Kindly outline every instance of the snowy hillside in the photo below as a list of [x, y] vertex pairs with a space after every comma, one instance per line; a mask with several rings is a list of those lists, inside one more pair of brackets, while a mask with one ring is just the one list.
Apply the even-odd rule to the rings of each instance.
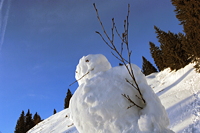
[[29, 129], [28, 133], [78, 133], [78, 130], [77, 132], [76, 127], [74, 127], [73, 123], [69, 118], [70, 113], [69, 109], [66, 109], [60, 112], [55, 114], [41, 122], [30, 130]]
[[[176, 72], [172, 71], [171, 73], [169, 69], [166, 69], [159, 73], [155, 73], [147, 76], [147, 80], [148, 84], [152, 87], [154, 91], [159, 97], [162, 103], [165, 107], [167, 111], [170, 120], [170, 124], [169, 128], [173, 130], [174, 132], [179, 133], [200, 133], [200, 83], [199, 85], [200, 78], [200, 74], [196, 73], [194, 69], [192, 63], [184, 68]], [[69, 119], [70, 113], [69, 109], [66, 109], [46, 119], [31, 129], [28, 133], [78, 133], [75, 126], [74, 126], [72, 121]]]
[[194, 67], [193, 69], [193, 64], [189, 64], [189, 65], [182, 69], [177, 71], [177, 72], [172, 71], [171, 73], [169, 69], [168, 69], [156, 74], [152, 74], [146, 77], [149, 84], [154, 90], [161, 100], [162, 103], [165, 107], [168, 113], [168, 115], [170, 119], [170, 128], [174, 131], [178, 133], [200, 133], [200, 74], [195, 72]]

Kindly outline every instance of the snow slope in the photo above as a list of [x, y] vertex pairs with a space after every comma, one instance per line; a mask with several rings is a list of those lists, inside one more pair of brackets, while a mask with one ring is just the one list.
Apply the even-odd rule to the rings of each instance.
[[174, 71], [170, 72], [170, 69], [166, 69], [160, 73], [154, 74], [147, 76], [147, 80], [149, 84], [154, 90], [161, 100], [162, 103], [165, 107], [168, 113], [168, 115], [170, 119], [170, 128], [174, 131], [178, 133], [200, 133], [200, 79], [200, 74], [195, 72], [194, 67], [193, 69], [193, 64], [189, 64], [189, 65], [182, 69], [177, 71], [177, 72]]
[[77, 131], [75, 126], [74, 126], [72, 121], [69, 119], [70, 111], [69, 109], [66, 109], [60, 112], [55, 114], [41, 122], [34, 127], [30, 130], [29, 129], [28, 133], [78, 133], [78, 131]]
[[[200, 133], [200, 83], [199, 85], [200, 78], [200, 74], [196, 73], [193, 68], [193, 64], [189, 64], [189, 65], [182, 69], [176, 72], [168, 70], [170, 69], [165, 69], [164, 71], [147, 76], [147, 81], [148, 83], [159, 97], [162, 103], [165, 107], [167, 111], [170, 121], [170, 129], [177, 133]], [[72, 123], [73, 123], [69, 118], [70, 113], [69, 109], [66, 109], [46, 119], [31, 129], [28, 133], [78, 133], [78, 132]]]

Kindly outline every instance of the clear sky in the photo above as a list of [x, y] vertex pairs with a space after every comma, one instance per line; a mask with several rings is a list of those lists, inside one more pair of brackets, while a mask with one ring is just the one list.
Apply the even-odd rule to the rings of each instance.
[[[114, 67], [120, 62], [110, 54], [110, 50], [104, 43], [95, 31], [102, 31], [96, 16], [93, 5], [94, 1], [107, 31], [111, 29], [111, 19], [114, 17], [119, 30], [123, 28], [123, 21], [127, 14], [127, 6], [130, 2], [130, 16], [129, 21], [130, 25], [129, 32], [129, 41], [132, 52], [132, 63], [137, 64], [140, 68], [142, 65], [142, 56], [145, 56], [149, 61], [153, 63], [149, 50], [149, 40], [159, 45], [157, 41], [153, 26], [155, 25], [165, 31], [182, 32], [182, 27], [178, 25], [179, 23], [175, 16], [174, 8], [171, 4], [170, 0], [1, 0], [0, 4], [0, 89], [0, 131], [3, 133], [12, 133], [22, 110], [26, 113], [29, 108], [32, 113], [38, 112], [40, 116], [44, 119], [52, 115], [54, 107], [57, 111], [61, 111], [64, 107], [64, 100], [68, 87], [73, 93], [78, 85], [68, 86], [75, 80], [74, 75], [76, 67], [80, 58], [85, 55], [90, 54], [104, 54]], [[116, 41], [116, 45], [120, 43]]]

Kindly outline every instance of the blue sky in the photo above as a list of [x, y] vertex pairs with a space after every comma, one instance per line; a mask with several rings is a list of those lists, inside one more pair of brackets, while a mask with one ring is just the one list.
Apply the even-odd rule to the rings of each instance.
[[[9, 0], [5, 0], [0, 10], [1, 19], [0, 36], [3, 41], [0, 46], [0, 96], [0, 131], [3, 133], [9, 133], [13, 132], [18, 118], [23, 109], [26, 113], [29, 108], [32, 114], [36, 112], [44, 119], [52, 115], [54, 107], [57, 111], [61, 111], [64, 107], [64, 100], [68, 87], [73, 93], [78, 85], [68, 86], [75, 80], [74, 73], [79, 60], [83, 56], [89, 54], [104, 54], [114, 67], [120, 62], [112, 56], [109, 49], [95, 32], [96, 31], [102, 32], [101, 28], [97, 19], [93, 4], [95, 2], [102, 20], [107, 30], [111, 29], [111, 19], [114, 17], [119, 30], [122, 31], [123, 25], [123, 21], [127, 14], [127, 6], [129, 2], [131, 6], [129, 22], [130, 23], [129, 34], [129, 41], [132, 52], [132, 63], [137, 64], [140, 68], [142, 65], [142, 56], [145, 56], [149, 61], [153, 63], [149, 50], [149, 40], [158, 45], [153, 26], [155, 25], [165, 31], [182, 32], [182, 27], [178, 25], [179, 23], [175, 16], [174, 8], [171, 4], [170, 0], [108, 0]], [[120, 43], [116, 41], [116, 45]], [[5, 27], [5, 33], [3, 30]]]

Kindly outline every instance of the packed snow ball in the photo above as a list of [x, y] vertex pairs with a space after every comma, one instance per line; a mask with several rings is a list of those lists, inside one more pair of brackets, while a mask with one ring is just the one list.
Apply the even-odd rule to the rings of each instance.
[[[157, 96], [150, 87], [147, 83], [146, 78], [142, 73], [139, 67], [133, 64], [114, 67], [112, 68], [110, 64], [104, 55], [98, 54], [94, 55], [82, 56], [76, 69], [76, 78], [78, 82], [79, 86], [72, 97], [70, 101], [70, 107], [71, 113], [70, 117], [73, 121], [77, 129], [81, 133], [172, 133], [174, 132], [167, 128], [169, 124], [168, 116], [164, 107]], [[126, 66], [132, 69], [138, 85], [145, 101], [145, 103], [142, 101], [138, 92], [130, 83], [135, 84], [128, 72]], [[121, 95], [126, 94], [138, 105], [142, 107], [142, 109], [131, 105], [133, 104]], [[128, 84], [127, 80], [130, 82]]]
[[86, 80], [90, 79], [98, 73], [104, 71], [106, 71], [111, 68], [111, 66], [107, 59], [104, 55], [98, 54], [94, 55], [83, 56], [79, 61], [79, 63], [76, 68], [76, 72], [75, 77], [78, 82], [79, 85], [81, 85], [81, 84], [86, 82]]

